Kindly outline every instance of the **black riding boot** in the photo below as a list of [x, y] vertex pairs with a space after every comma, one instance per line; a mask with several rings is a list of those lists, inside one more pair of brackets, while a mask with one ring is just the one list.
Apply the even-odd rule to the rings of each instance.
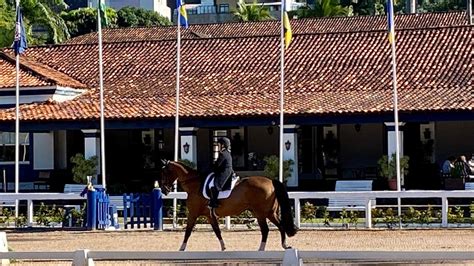
[[214, 187], [211, 188], [211, 189], [209, 205], [210, 208], [217, 208], [218, 206], [218, 197], [219, 191]]

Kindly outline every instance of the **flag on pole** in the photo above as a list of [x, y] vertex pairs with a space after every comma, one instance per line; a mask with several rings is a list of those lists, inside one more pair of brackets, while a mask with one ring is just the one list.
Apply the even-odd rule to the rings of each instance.
[[287, 50], [292, 40], [292, 32], [291, 25], [289, 19], [288, 14], [285, 10], [284, 15], [283, 21], [284, 29], [284, 37], [285, 47]]
[[12, 45], [12, 47], [14, 50], [16, 55], [21, 54], [26, 50], [27, 46], [27, 39], [22, 17], [20, 7], [18, 7], [17, 10], [16, 17], [16, 21], [15, 32], [14, 41]]
[[392, 0], [387, 0], [387, 10], [388, 28], [388, 38], [390, 43], [393, 43], [395, 40], [394, 21], [394, 17], [393, 6]]
[[178, 18], [180, 21], [180, 25], [186, 28], [188, 28], [189, 24], [188, 25], [188, 20], [186, 10], [184, 5], [183, 0], [177, 0], [177, 6]]
[[102, 27], [107, 27], [108, 23], [107, 17], [106, 14], [106, 6], [104, 2], [103, 1], [99, 1], [98, 11], [100, 15], [100, 22]]

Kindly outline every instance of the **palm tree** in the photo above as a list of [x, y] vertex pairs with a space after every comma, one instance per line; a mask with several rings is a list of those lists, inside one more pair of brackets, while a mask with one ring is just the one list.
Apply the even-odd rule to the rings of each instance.
[[342, 16], [352, 16], [351, 7], [345, 7], [341, 6], [339, 0], [316, 0], [315, 4], [313, 9], [307, 8], [299, 9], [295, 12], [298, 18], [314, 17], [321, 17]]
[[60, 16], [60, 12], [67, 9], [67, 4], [65, 4], [64, 0], [22, 0], [21, 5], [25, 22], [31, 27], [28, 31], [35, 30], [43, 30], [47, 32], [47, 34], [37, 36], [39, 42], [54, 43], [59, 43], [65, 41], [70, 37], [68, 29], [64, 21]]
[[237, 18], [240, 21], [261, 21], [274, 19], [270, 14], [268, 7], [262, 5], [258, 5], [258, 4], [256, 0], [254, 0], [253, 4], [247, 4], [242, 0], [240, 0], [238, 4], [238, 9], [233, 13]]

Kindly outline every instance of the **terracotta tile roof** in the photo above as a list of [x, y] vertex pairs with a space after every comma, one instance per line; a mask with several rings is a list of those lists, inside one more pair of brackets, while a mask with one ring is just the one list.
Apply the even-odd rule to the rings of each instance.
[[[297, 34], [286, 54], [285, 112], [290, 115], [370, 113], [388, 112], [392, 110], [392, 98], [390, 49], [385, 31], [328, 34]], [[279, 38], [275, 36], [184, 40], [182, 44], [181, 115], [201, 117], [210, 116], [243, 116], [275, 114], [279, 111]], [[451, 110], [474, 110], [474, 65], [473, 61], [474, 41], [474, 25], [438, 28], [397, 30], [397, 52], [399, 95], [399, 108], [401, 112]], [[110, 43], [104, 45], [104, 64], [106, 115], [107, 119], [148, 119], [174, 116], [175, 70], [175, 41], [143, 41], [139, 42]], [[83, 44], [30, 48], [26, 54], [28, 58], [61, 72], [92, 87], [98, 87], [97, 45]], [[93, 90], [73, 100], [60, 103], [52, 102], [22, 106], [22, 120], [56, 120], [89, 119], [98, 117], [98, 100], [97, 90]], [[0, 113], [0, 120], [13, 120], [13, 108]]]
[[[292, 24], [293, 34], [324, 33], [359, 32], [362, 31], [385, 31], [387, 26], [386, 16], [356, 16], [353, 17], [302, 19], [292, 20]], [[268, 21], [264, 22], [254, 22], [242, 23], [238, 22], [221, 24], [198, 24], [192, 25], [187, 29], [182, 29], [181, 34], [183, 39], [218, 38], [238, 37], [261, 36], [271, 36], [280, 34], [280, 26], [279, 21]], [[446, 12], [440, 13], [402, 14], [396, 16], [395, 26], [397, 30], [402, 29], [417, 29], [467, 25], [468, 20], [465, 12]], [[168, 27], [159, 27], [115, 29], [104, 29], [103, 34], [103, 42], [116, 42], [166, 40], [174, 40], [176, 37], [176, 26], [170, 26]], [[71, 39], [66, 43], [73, 44], [90, 44], [97, 43], [97, 33], [90, 33]]]
[[[15, 64], [0, 57], [0, 88], [15, 88], [16, 84], [16, 71]], [[50, 83], [37, 77], [29, 72], [25, 71], [20, 71], [20, 83], [24, 86], [33, 87], [46, 86], [51, 85]]]
[[[86, 88], [87, 86], [65, 74], [37, 61], [30, 57], [22, 57], [20, 59], [20, 83], [22, 87], [28, 87], [49, 86], [54, 85], [65, 86], [73, 88]], [[7, 52], [0, 51], [0, 74], [0, 88], [14, 88], [16, 85], [16, 79], [15, 58]]]

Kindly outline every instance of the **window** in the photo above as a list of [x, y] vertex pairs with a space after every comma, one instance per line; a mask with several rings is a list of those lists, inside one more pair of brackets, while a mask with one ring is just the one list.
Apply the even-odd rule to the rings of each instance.
[[[15, 162], [15, 132], [0, 132], [0, 162]], [[20, 133], [19, 140], [20, 147], [19, 148], [19, 162], [29, 162], [29, 133]]]

